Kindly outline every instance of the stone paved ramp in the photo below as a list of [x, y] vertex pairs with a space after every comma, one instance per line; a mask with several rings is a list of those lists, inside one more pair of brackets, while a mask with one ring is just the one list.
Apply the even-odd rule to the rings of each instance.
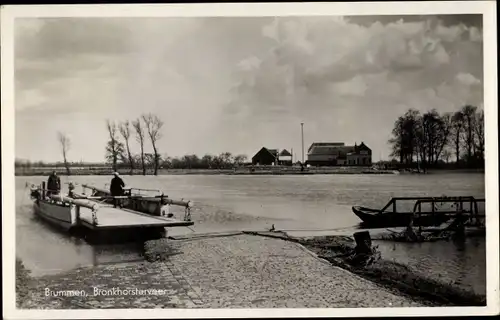
[[[416, 307], [421, 305], [406, 298], [397, 295], [369, 281], [320, 260], [297, 244], [278, 239], [247, 235], [179, 241], [167, 240], [183, 254], [173, 255], [165, 262], [112, 265], [76, 270], [60, 275], [42, 277], [33, 279], [30, 290], [31, 294], [30, 299], [23, 304], [21, 308], [48, 308], [52, 309], [83, 308], [278, 308], [328, 308], [351, 307]], [[159, 289], [168, 290], [166, 295], [127, 296], [123, 295], [107, 296], [92, 296], [93, 287], [104, 289], [120, 288]], [[48, 297], [44, 296], [45, 288], [55, 291], [62, 290], [84, 290], [90, 294], [84, 297]]]
[[371, 282], [321, 260], [315, 257], [303, 247], [294, 243], [278, 239], [247, 235], [188, 241], [183, 241], [180, 247], [184, 254], [171, 257], [170, 262], [173, 268], [181, 271], [191, 286], [204, 302], [203, 307], [216, 308], [326, 308], [349, 307], [416, 307], [421, 305], [406, 298], [397, 295]]

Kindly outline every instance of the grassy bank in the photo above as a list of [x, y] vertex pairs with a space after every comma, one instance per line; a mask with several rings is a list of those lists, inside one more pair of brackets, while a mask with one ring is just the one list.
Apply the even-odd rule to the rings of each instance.
[[353, 258], [355, 243], [351, 238], [343, 236], [326, 236], [305, 238], [291, 237], [285, 234], [277, 233], [268, 233], [264, 234], [258, 233], [267, 236], [281, 238], [301, 244], [313, 252], [319, 257], [324, 259], [335, 265], [388, 288], [424, 301], [429, 301], [444, 306], [486, 306], [486, 295], [481, 295], [465, 289], [451, 283], [447, 283], [431, 278], [416, 270], [406, 265], [391, 261], [386, 260], [382, 257], [378, 259], [372, 260], [369, 264], [361, 263]]

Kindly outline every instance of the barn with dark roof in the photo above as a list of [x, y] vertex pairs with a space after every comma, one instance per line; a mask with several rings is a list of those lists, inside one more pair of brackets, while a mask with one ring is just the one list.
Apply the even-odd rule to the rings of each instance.
[[270, 149], [263, 146], [252, 158], [252, 165], [292, 165], [292, 154], [288, 150], [284, 149], [280, 152], [276, 149]]
[[362, 141], [358, 146], [356, 142], [354, 146], [347, 146], [343, 143], [339, 142], [321, 142], [319, 143], [314, 143], [309, 147], [307, 157], [307, 164], [315, 166], [335, 166], [339, 165], [352, 166], [368, 166], [372, 164], [372, 152], [370, 148], [366, 146]]

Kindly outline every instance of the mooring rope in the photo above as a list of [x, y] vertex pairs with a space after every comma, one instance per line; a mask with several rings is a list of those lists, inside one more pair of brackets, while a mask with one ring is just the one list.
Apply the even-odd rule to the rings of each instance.
[[353, 227], [338, 227], [340, 228], [324, 229], [276, 229], [273, 231], [278, 232], [282, 231], [291, 232], [300, 232], [319, 231], [317, 232], [324, 231], [333, 231], [344, 230], [348, 230]]

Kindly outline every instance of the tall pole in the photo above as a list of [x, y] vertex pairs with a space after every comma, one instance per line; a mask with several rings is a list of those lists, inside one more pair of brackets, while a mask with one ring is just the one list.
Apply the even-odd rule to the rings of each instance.
[[302, 145], [302, 163], [304, 163], [304, 140], [303, 127], [304, 123], [301, 123], [301, 129]]

